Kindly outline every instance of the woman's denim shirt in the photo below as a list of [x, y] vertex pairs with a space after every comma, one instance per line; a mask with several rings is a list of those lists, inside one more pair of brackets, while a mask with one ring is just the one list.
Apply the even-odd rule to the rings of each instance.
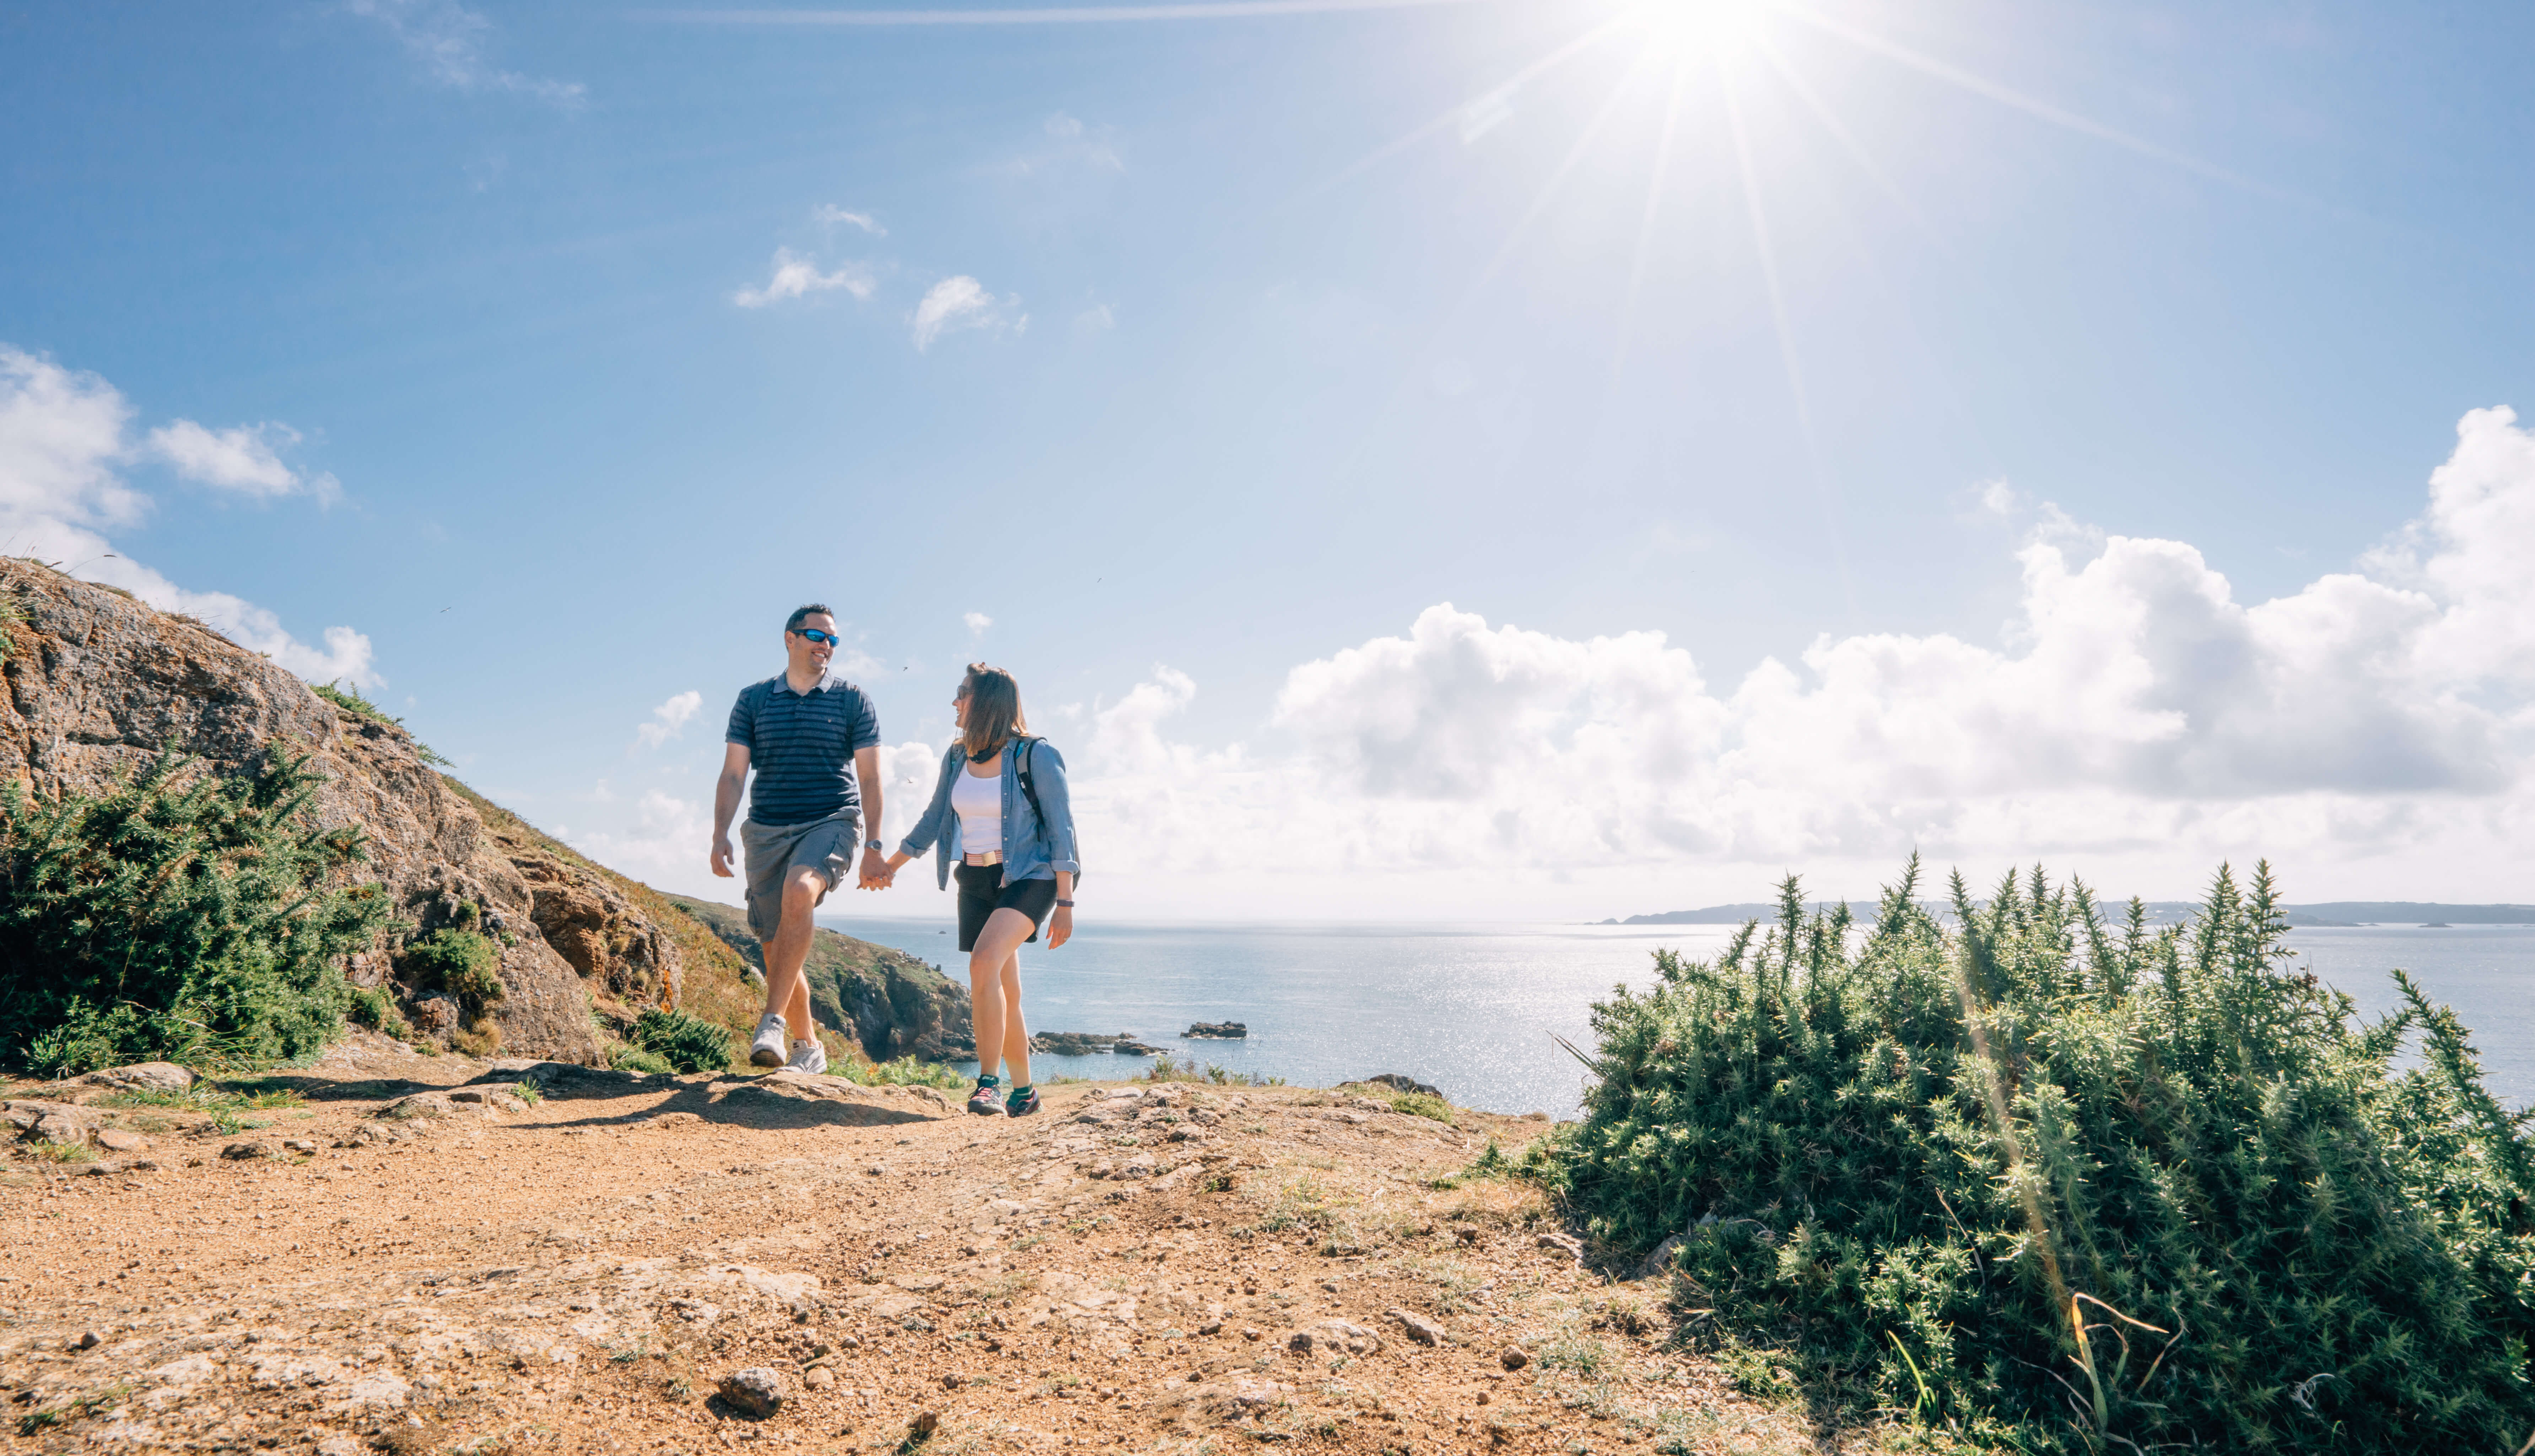
[[[1077, 841], [1064, 763], [1060, 755], [1044, 740], [1012, 740], [1001, 766], [1003, 884], [1030, 879], [1052, 879], [1060, 871], [1080, 877]], [[957, 774], [965, 773], [968, 759], [964, 745], [956, 741], [946, 754], [932, 802], [901, 843], [900, 850], [911, 858], [921, 858], [927, 850], [938, 848], [937, 883], [947, 888], [952, 866], [960, 862], [960, 821], [950, 801]], [[1028, 752], [1033, 783], [1049, 822], [1042, 823], [1019, 782], [1016, 764], [1022, 752]]]

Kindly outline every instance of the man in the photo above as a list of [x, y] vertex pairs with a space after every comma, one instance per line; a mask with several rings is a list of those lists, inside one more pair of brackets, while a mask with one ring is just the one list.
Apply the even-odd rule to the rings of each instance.
[[815, 909], [847, 870], [856, 840], [863, 844], [857, 883], [869, 889], [889, 882], [877, 832], [883, 810], [876, 716], [867, 696], [829, 667], [838, 641], [830, 608], [814, 603], [795, 609], [784, 626], [786, 670], [741, 691], [728, 721], [725, 761], [716, 786], [711, 870], [717, 877], [732, 877], [729, 827], [752, 766], [756, 771], [749, 818], [742, 823], [749, 922], [763, 948], [767, 1001], [751, 1048], [752, 1063], [823, 1073], [828, 1062], [815, 1034], [803, 967], [811, 941]]

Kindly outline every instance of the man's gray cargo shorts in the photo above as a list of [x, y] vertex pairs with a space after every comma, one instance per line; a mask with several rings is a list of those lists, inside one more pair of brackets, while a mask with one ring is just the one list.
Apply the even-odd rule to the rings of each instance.
[[767, 826], [748, 819], [739, 825], [747, 885], [746, 902], [752, 933], [761, 940], [773, 940], [780, 927], [783, 886], [794, 867], [808, 867], [820, 873], [830, 892], [835, 889], [849, 871], [858, 842], [858, 810], [846, 809], [829, 817], [792, 825]]

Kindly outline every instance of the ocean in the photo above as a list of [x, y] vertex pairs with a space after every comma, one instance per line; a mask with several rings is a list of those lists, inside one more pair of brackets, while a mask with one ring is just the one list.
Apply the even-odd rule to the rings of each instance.
[[[1652, 981], [1651, 952], [1660, 947], [1705, 957], [1726, 941], [1732, 927], [1496, 926], [1186, 926], [1092, 923], [1062, 949], [1023, 948], [1024, 1006], [1031, 1030], [1132, 1034], [1180, 1058], [1310, 1086], [1394, 1071], [1437, 1086], [1454, 1103], [1502, 1113], [1545, 1112], [1562, 1120], [1578, 1112], [1585, 1070], [1557, 1039], [1590, 1050], [1589, 1005], [1621, 983], [1640, 990]], [[2493, 1090], [2519, 1108], [2535, 1102], [2535, 928], [2475, 926], [2450, 929], [2379, 927], [2299, 929], [2288, 940], [2305, 964], [2377, 1015], [2397, 1001], [2388, 969], [2404, 967], [2471, 1028]], [[944, 922], [823, 915], [828, 927], [916, 955], [964, 983], [964, 961]], [[1034, 1075], [1133, 1076], [1149, 1064], [1144, 1058], [1034, 1056]], [[1244, 1021], [1243, 1040], [1184, 1039], [1192, 1022]]]

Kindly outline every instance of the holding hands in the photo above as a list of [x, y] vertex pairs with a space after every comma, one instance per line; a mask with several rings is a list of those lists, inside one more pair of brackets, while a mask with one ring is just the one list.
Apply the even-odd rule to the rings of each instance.
[[896, 866], [885, 861], [877, 849], [866, 847], [860, 865], [858, 887], [867, 890], [881, 890], [893, 886]]

